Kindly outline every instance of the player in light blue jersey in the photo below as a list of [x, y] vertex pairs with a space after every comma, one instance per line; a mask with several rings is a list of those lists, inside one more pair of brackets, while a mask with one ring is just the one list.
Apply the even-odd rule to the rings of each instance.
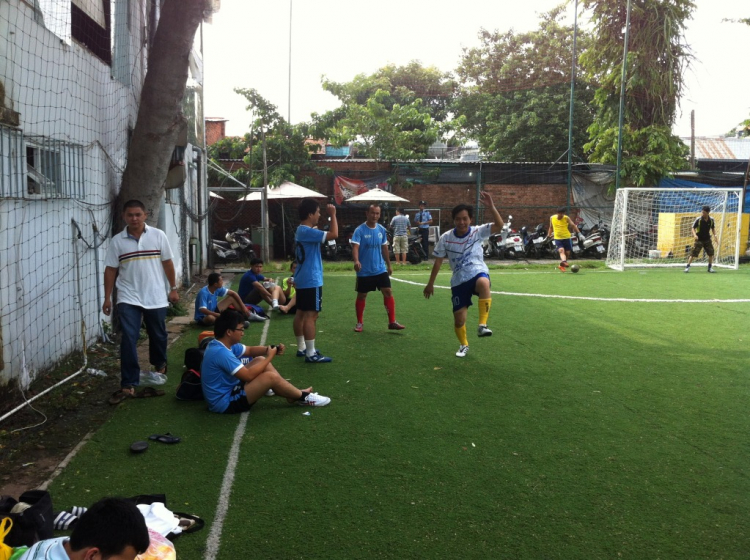
[[467, 316], [468, 307], [472, 305], [472, 295], [479, 295], [479, 316], [478, 337], [492, 336], [492, 332], [487, 326], [491, 302], [489, 271], [483, 259], [482, 241], [489, 238], [490, 234], [500, 232], [504, 223], [488, 192], [483, 191], [480, 197], [486, 208], [490, 209], [494, 222], [478, 226], [472, 226], [473, 209], [470, 205], [461, 204], [453, 208], [452, 213], [455, 227], [442, 235], [434, 249], [435, 262], [427, 285], [424, 290], [424, 296], [429, 299], [434, 294], [434, 283], [443, 261], [447, 257], [452, 273], [451, 286], [455, 333], [460, 343], [456, 357], [465, 357], [469, 348], [465, 325]]
[[363, 318], [367, 295], [370, 291], [380, 290], [382, 294], [389, 321], [388, 328], [392, 330], [401, 330], [406, 328], [396, 321], [395, 306], [390, 279], [392, 272], [388, 249], [387, 230], [378, 223], [382, 211], [378, 204], [371, 204], [366, 213], [367, 220], [356, 229], [351, 239], [354, 268], [357, 274], [355, 289], [357, 295], [355, 306], [357, 321], [354, 332], [363, 332]]

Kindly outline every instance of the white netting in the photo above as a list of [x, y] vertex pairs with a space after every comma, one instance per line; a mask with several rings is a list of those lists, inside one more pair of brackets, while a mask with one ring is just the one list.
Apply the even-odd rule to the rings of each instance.
[[[684, 266], [694, 243], [692, 228], [696, 219], [700, 217], [703, 206], [710, 206], [710, 216], [715, 220], [714, 261], [715, 266], [737, 268], [738, 264], [741, 215], [740, 201], [741, 189], [692, 188], [688, 189], [636, 189], [624, 188], [617, 192], [606, 265], [612, 268], [622, 270], [627, 267], [666, 266]], [[705, 264], [709, 261], [702, 251], [700, 257], [693, 260], [694, 264]]]

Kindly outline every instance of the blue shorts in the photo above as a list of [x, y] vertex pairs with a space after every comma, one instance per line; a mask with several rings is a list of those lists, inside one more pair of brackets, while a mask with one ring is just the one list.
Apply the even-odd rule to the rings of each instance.
[[572, 246], [570, 237], [566, 239], [563, 239], [559, 240], [555, 239], [554, 242], [557, 249], [562, 248], [566, 251], [572, 251]]
[[469, 308], [472, 304], [472, 295], [478, 295], [475, 289], [476, 285], [478, 279], [483, 277], [489, 279], [488, 273], [483, 272], [476, 275], [475, 277], [468, 281], [451, 288], [452, 295], [453, 313], [464, 307]]

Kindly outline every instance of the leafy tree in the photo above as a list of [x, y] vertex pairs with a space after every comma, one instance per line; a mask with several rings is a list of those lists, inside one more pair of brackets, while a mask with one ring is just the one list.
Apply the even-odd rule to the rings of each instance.
[[156, 224], [158, 220], [160, 203], [164, 195], [164, 181], [167, 174], [172, 153], [180, 132], [187, 124], [181, 108], [188, 76], [188, 61], [197, 28], [205, 16], [211, 12], [211, 0], [164, 0], [160, 18], [149, 55], [147, 71], [142, 89], [137, 120], [133, 132], [127, 163], [124, 171], [115, 214], [119, 220], [121, 203], [130, 199], [140, 199], [145, 205], [149, 214], [149, 224]]
[[401, 67], [389, 65], [369, 76], [362, 74], [356, 76], [351, 82], [339, 83], [323, 79], [323, 88], [341, 100], [341, 107], [321, 115], [313, 114], [313, 129], [315, 137], [327, 139], [337, 146], [357, 141], [358, 152], [366, 157], [391, 160], [417, 159], [425, 156], [429, 147], [436, 141], [442, 130], [441, 124], [448, 120], [448, 110], [455, 86], [449, 75], [431, 67], [426, 68], [414, 60], [409, 65]]
[[[253, 188], [263, 187], [263, 142], [265, 138], [267, 168], [269, 185], [279, 185], [286, 180], [312, 187], [314, 182], [310, 177], [302, 177], [302, 172], [317, 168], [310, 162], [310, 152], [316, 147], [308, 145], [305, 141], [308, 136], [308, 125], [290, 125], [278, 112], [276, 107], [265, 99], [254, 89], [235, 89], [235, 92], [245, 97], [248, 102], [247, 109], [253, 112], [255, 117], [251, 125], [251, 131], [242, 137], [231, 137], [220, 140], [209, 148], [208, 155], [213, 159], [243, 159], [249, 168], [232, 172], [236, 179]], [[215, 183], [223, 179], [212, 173], [211, 178]]]
[[[457, 73], [461, 87], [457, 95], [453, 108], [455, 113], [465, 118], [465, 135], [476, 139], [487, 158], [509, 161], [555, 161], [568, 150], [568, 138], [570, 103], [570, 75], [573, 47], [573, 27], [561, 24], [563, 6], [542, 15], [538, 30], [523, 33], [490, 31], [482, 29], [478, 35], [482, 45], [464, 51]], [[575, 93], [573, 147], [574, 154], [580, 154], [587, 138], [586, 129], [593, 119], [590, 105], [594, 92], [584, 83], [578, 81]], [[587, 36], [579, 30], [577, 47], [579, 52], [588, 42]]]
[[[623, 138], [623, 157], [621, 176], [627, 184], [635, 186], [651, 186], [673, 171], [685, 168], [688, 149], [672, 132], [679, 99], [684, 87], [684, 73], [692, 58], [689, 48], [684, 41], [685, 22], [690, 18], [695, 7], [693, 0], [633, 0], [631, 6]], [[616, 163], [623, 47], [626, 18], [626, 3], [603, 0], [583, 0], [584, 8], [591, 10], [594, 28], [593, 41], [580, 58], [592, 81], [599, 84], [595, 96], [596, 118], [588, 130], [590, 141], [586, 146], [590, 162]]]

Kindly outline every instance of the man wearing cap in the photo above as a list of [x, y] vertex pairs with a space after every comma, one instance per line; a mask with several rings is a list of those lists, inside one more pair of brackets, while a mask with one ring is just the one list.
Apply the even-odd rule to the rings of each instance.
[[432, 223], [432, 217], [429, 211], [425, 210], [426, 203], [423, 199], [419, 204], [420, 211], [415, 215], [415, 222], [418, 227], [424, 252], [429, 258], [429, 228]]

